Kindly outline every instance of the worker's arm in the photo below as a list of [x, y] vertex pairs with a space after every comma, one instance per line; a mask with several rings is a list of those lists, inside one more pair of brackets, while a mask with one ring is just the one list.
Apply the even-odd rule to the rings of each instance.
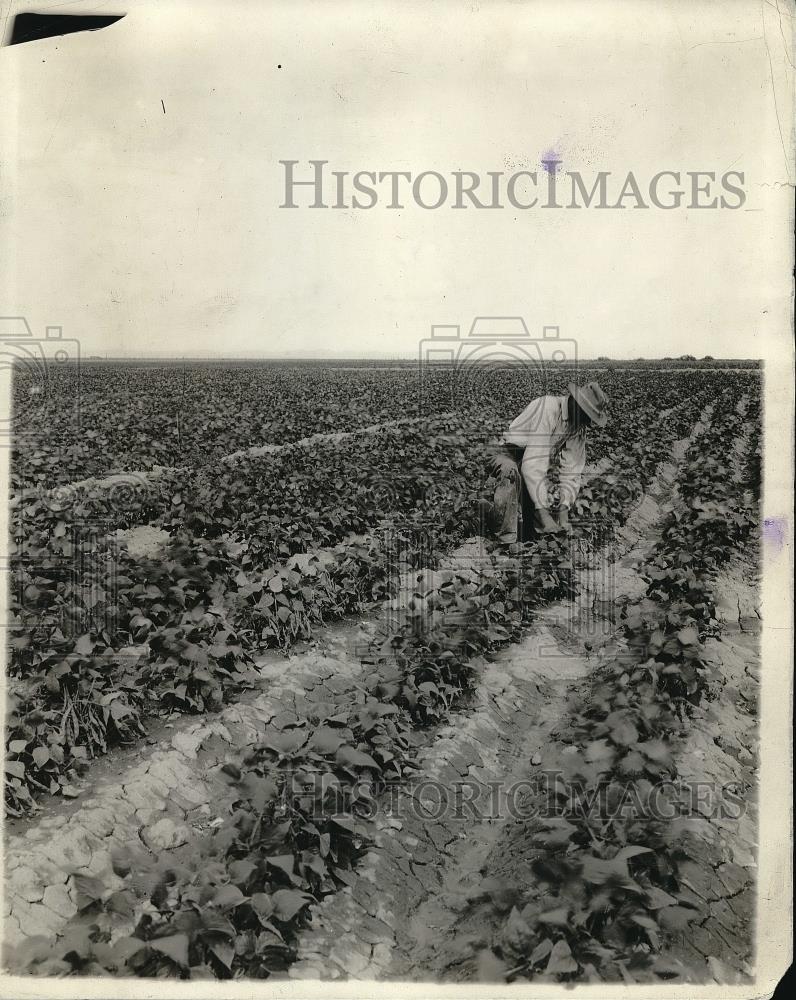
[[560, 460], [560, 507], [569, 508], [573, 506], [580, 490], [582, 475], [586, 462], [585, 433], [574, 435], [568, 439], [561, 453]]

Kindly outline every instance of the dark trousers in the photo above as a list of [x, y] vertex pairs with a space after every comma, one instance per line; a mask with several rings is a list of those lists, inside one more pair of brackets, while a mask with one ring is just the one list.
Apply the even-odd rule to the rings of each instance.
[[482, 511], [482, 535], [496, 534], [504, 541], [516, 541], [527, 542], [538, 536], [535, 521], [535, 506], [528, 492], [521, 474], [521, 463], [525, 448], [509, 444], [501, 444], [494, 454], [497, 481], [493, 501], [487, 501]]
[[521, 465], [524, 452], [524, 448], [515, 445], [505, 444], [504, 448], [515, 462], [519, 481], [518, 486], [520, 493], [520, 508], [522, 515], [521, 537], [517, 539], [523, 543], [534, 539], [537, 535], [535, 523], [535, 506], [521, 473]]

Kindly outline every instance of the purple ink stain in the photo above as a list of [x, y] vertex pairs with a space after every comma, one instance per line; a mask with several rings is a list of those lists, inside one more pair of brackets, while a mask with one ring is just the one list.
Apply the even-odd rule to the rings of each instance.
[[550, 149], [541, 156], [541, 162], [545, 171], [549, 174], [554, 174], [562, 161], [561, 155], [553, 149]]
[[763, 526], [763, 536], [774, 548], [777, 553], [781, 551], [785, 544], [788, 521], [786, 517], [765, 518]]

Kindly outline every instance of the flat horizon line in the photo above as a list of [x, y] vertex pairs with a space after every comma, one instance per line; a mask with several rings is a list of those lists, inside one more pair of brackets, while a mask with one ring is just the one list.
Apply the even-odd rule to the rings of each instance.
[[[299, 361], [419, 361], [418, 357], [411, 355], [243, 355], [222, 354], [204, 355], [161, 355], [151, 354], [129, 355], [102, 355], [90, 354], [78, 360], [85, 361]], [[589, 364], [609, 364], [614, 363], [637, 364], [647, 364], [657, 362], [676, 362], [686, 364], [701, 363], [740, 362], [761, 363], [761, 358], [735, 356], [729, 357], [709, 356], [685, 358], [681, 357], [664, 356], [664, 357], [630, 358], [587, 358], [554, 364], [563, 368]], [[524, 364], [521, 359], [512, 360], [500, 359], [500, 364]], [[429, 361], [428, 364], [443, 365], [452, 363], [445, 361]], [[477, 363], [489, 363], [489, 359], [477, 359]]]

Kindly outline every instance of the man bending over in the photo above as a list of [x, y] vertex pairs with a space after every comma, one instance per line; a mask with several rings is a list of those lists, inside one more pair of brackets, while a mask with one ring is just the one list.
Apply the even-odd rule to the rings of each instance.
[[[498, 535], [505, 541], [527, 541], [542, 534], [569, 530], [569, 509], [574, 503], [580, 489], [582, 472], [586, 463], [586, 432], [591, 425], [604, 426], [608, 419], [607, 398], [595, 381], [582, 386], [570, 382], [566, 395], [548, 395], [535, 398], [511, 424], [494, 458], [499, 478], [490, 519], [499, 524]], [[556, 460], [559, 464], [559, 503], [553, 512], [549, 472]]]

